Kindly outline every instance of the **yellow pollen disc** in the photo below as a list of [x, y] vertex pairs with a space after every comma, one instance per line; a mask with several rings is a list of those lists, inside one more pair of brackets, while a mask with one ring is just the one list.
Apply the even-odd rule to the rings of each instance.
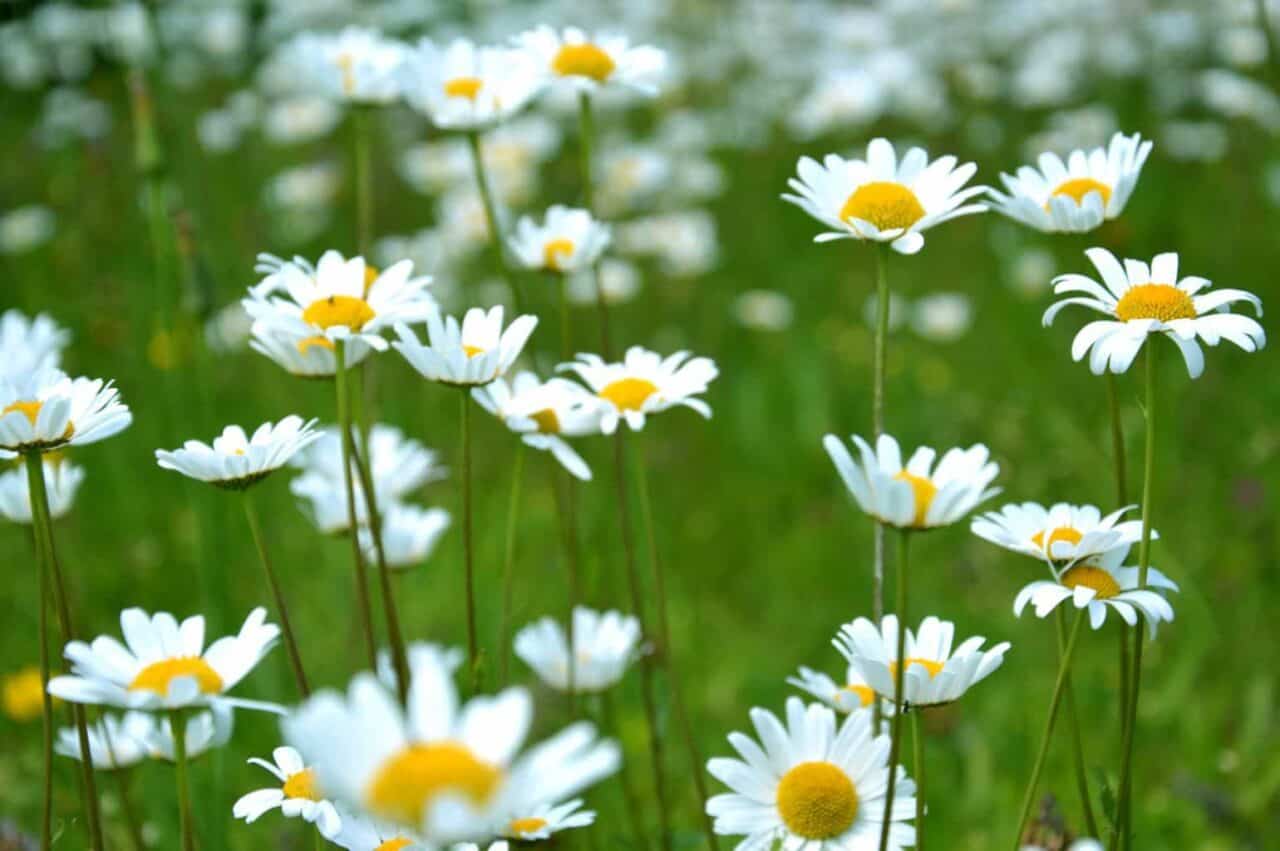
[[483, 348], [471, 345], [463, 344], [462, 348], [467, 358], [469, 359], [482, 354], [486, 351]]
[[380, 270], [375, 266], [366, 264], [364, 278], [364, 295], [367, 296], [373, 284], [380, 274]]
[[478, 77], [456, 77], [445, 82], [443, 87], [446, 97], [461, 97], [474, 101], [482, 88], [482, 80]]
[[31, 721], [41, 716], [43, 709], [43, 698], [44, 690], [39, 669], [34, 667], [28, 667], [6, 678], [3, 687], [3, 707], [5, 715], [15, 722]]
[[869, 222], [882, 231], [902, 228], [907, 229], [925, 216], [925, 210], [913, 191], [900, 183], [888, 181], [874, 181], [859, 186], [848, 198], [840, 211], [840, 219], [845, 222], [855, 218]]
[[[928, 672], [930, 679], [936, 677], [944, 668], [944, 664], [933, 660], [917, 657], [908, 657], [906, 661], [906, 670], [910, 670], [914, 666], [923, 666]], [[896, 680], [897, 674], [897, 662], [891, 662], [889, 666], [891, 674]]]
[[312, 801], [322, 801], [313, 769], [308, 768], [287, 777], [282, 787], [282, 791], [287, 798], [294, 799], [304, 799]]
[[845, 832], [853, 823], [858, 812], [859, 800], [853, 782], [841, 769], [831, 763], [816, 761], [801, 763], [790, 769], [779, 782], [776, 803], [783, 822], [792, 833], [803, 838], [817, 840], [834, 838]]
[[343, 53], [336, 59], [336, 63], [340, 70], [342, 75], [342, 86], [344, 94], [349, 96], [353, 94], [355, 90], [355, 80], [353, 68], [354, 64], [354, 58], [348, 53]]
[[162, 696], [167, 694], [170, 684], [175, 678], [190, 677], [196, 679], [200, 692], [209, 694], [222, 692], [223, 682], [219, 674], [200, 657], [176, 657], [155, 662], [142, 669], [129, 685], [129, 689], [135, 691], [143, 690], [150, 691]]
[[904, 481], [910, 484], [914, 492], [915, 510], [914, 525], [918, 527], [924, 527], [929, 508], [938, 491], [938, 487], [929, 480], [902, 469], [895, 477], [897, 480]]
[[462, 744], [444, 743], [410, 745], [383, 762], [364, 793], [367, 806], [377, 815], [405, 824], [419, 824], [433, 799], [438, 795], [448, 793], [465, 796], [477, 805], [483, 805], [495, 791], [503, 776], [499, 768], [481, 760]]
[[1164, 322], [1180, 319], [1192, 319], [1198, 315], [1191, 297], [1174, 285], [1149, 283], [1131, 287], [1119, 300], [1116, 307], [1116, 317], [1122, 321], [1128, 321], [1134, 319], [1154, 319]]
[[538, 427], [538, 432], [544, 434], [558, 434], [561, 428], [558, 416], [554, 410], [550, 408], [546, 408], [530, 415], [530, 418], [534, 420]]
[[544, 265], [549, 269], [555, 271], [561, 271], [561, 261], [570, 257], [576, 248], [571, 240], [561, 238], [548, 241], [544, 247]]
[[860, 699], [861, 706], [865, 707], [871, 705], [875, 698], [875, 691], [868, 686], [859, 684], [849, 684], [844, 687], [844, 690], [853, 693]]
[[578, 76], [587, 77], [601, 83], [605, 82], [612, 74], [616, 67], [614, 60], [602, 49], [590, 43], [582, 44], [567, 44], [560, 48], [552, 63], [552, 69], [558, 76]]
[[300, 354], [306, 354], [308, 350], [314, 347], [318, 347], [332, 351], [335, 347], [333, 341], [322, 335], [315, 335], [315, 336], [304, 338], [297, 343], [297, 348]]
[[[29, 421], [32, 427], [35, 427], [43, 402], [39, 401], [19, 401], [9, 404], [0, 411], [0, 417], [15, 411], [23, 413]], [[60, 440], [69, 440], [75, 433], [74, 425], [69, 421]]]
[[1070, 526], [1055, 527], [1049, 532], [1047, 542], [1044, 529], [1034, 534], [1031, 539], [1032, 543], [1037, 547], [1047, 552], [1051, 552], [1053, 545], [1059, 542], [1064, 542], [1074, 545], [1079, 544], [1083, 536], [1081, 532]]
[[1112, 193], [1111, 188], [1105, 184], [1092, 178], [1075, 178], [1060, 184], [1052, 193], [1051, 197], [1065, 196], [1071, 198], [1079, 205], [1083, 204], [1085, 197], [1092, 192], [1100, 193], [1103, 208], [1106, 208]]
[[546, 819], [530, 817], [531, 818], [519, 818], [511, 821], [508, 827], [508, 833], [518, 836], [535, 833], [541, 830], [547, 826]]
[[1077, 565], [1067, 570], [1060, 578], [1061, 584], [1070, 589], [1083, 586], [1095, 590], [1097, 599], [1110, 599], [1121, 593], [1121, 589], [1115, 578], [1104, 569], [1090, 565]]
[[412, 844], [412, 840], [402, 837], [398, 837], [381, 842], [373, 851], [398, 851]]
[[303, 311], [302, 317], [305, 322], [326, 329], [337, 326], [343, 326], [357, 332], [376, 315], [368, 303], [361, 298], [343, 295], [332, 295], [314, 302]]
[[657, 386], [652, 382], [646, 379], [633, 377], [627, 377], [612, 382], [604, 387], [599, 393], [601, 397], [612, 403], [620, 410], [626, 411], [630, 410], [637, 411], [641, 410], [646, 400], [657, 391]]

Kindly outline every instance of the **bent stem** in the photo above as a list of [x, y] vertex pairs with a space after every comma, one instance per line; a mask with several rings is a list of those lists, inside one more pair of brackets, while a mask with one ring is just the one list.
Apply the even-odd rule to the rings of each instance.
[[900, 557], [897, 569], [897, 598], [896, 602], [897, 630], [896, 667], [894, 671], [894, 702], [895, 712], [891, 727], [892, 731], [889, 761], [889, 776], [879, 846], [879, 851], [887, 851], [892, 822], [891, 818], [896, 791], [902, 734], [904, 708], [903, 689], [906, 664], [906, 620], [908, 608], [908, 578], [909, 530], [903, 529], [900, 538]]
[[170, 722], [174, 748], [176, 784], [179, 809], [179, 822], [183, 851], [194, 851], [195, 845], [191, 814], [191, 809], [188, 772], [189, 770], [186, 743], [186, 729], [187, 719], [183, 710], [175, 710], [170, 713]]
[[[1085, 821], [1089, 836], [1099, 836], [1098, 828], [1093, 811], [1089, 789], [1082, 736], [1071, 677], [1067, 674], [1064, 696], [1073, 749], [1074, 765], [1078, 790], [1081, 800]], [[1056, 622], [1060, 659], [1065, 650], [1067, 639], [1067, 629], [1063, 611], [1060, 607], [1056, 613]]]
[[370, 670], [377, 670], [377, 651], [371, 615], [366, 567], [359, 541], [359, 528], [351, 467], [349, 434], [351, 416], [345, 352], [345, 341], [339, 339], [335, 344], [335, 378], [337, 415], [339, 423], [341, 455], [347, 509], [348, 529], [351, 545], [355, 575], [357, 605], [361, 629], [364, 635]]
[[[875, 332], [873, 364], [873, 445], [884, 431], [885, 381], [889, 309], [889, 287], [887, 277], [887, 245], [878, 243], [876, 250], [877, 317]], [[884, 614], [883, 587], [884, 581], [885, 529], [882, 524], [876, 523], [873, 530], [873, 617], [876, 624], [880, 624]], [[875, 732], [879, 734], [883, 720], [880, 701], [876, 700], [873, 707]]]
[[525, 444], [520, 440], [517, 445], [508, 504], [508, 510], [505, 534], [504, 559], [502, 578], [501, 626], [500, 631], [500, 685], [505, 686], [509, 680], [510, 662], [515, 552], [516, 548], [516, 529], [519, 510], [519, 500], [525, 455]]
[[481, 198], [489, 233], [491, 250], [494, 262], [510, 291], [517, 313], [523, 313], [523, 293], [518, 285], [506, 258], [505, 238], [485, 166], [480, 136], [479, 132], [473, 131], [466, 134], [471, 155], [474, 178]]
[[926, 796], [924, 750], [924, 735], [920, 711], [911, 712], [916, 792], [915, 799], [916, 803], [915, 816], [916, 838], [915, 851], [924, 851], [925, 805]]
[[471, 409], [469, 388], [464, 386], [460, 393], [461, 408], [462, 496], [466, 614], [468, 650], [468, 662], [471, 675], [473, 693], [479, 685], [479, 666], [474, 583], [472, 461]]
[[298, 643], [292, 626], [284, 596], [267, 551], [255, 505], [249, 490], [243, 492], [245, 514], [279, 617], [289, 660], [300, 695], [304, 699], [310, 695], [310, 689], [302, 662]]

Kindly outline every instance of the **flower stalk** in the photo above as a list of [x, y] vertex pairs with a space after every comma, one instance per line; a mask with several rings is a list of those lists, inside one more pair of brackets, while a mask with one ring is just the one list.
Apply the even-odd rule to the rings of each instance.
[[896, 579], [897, 589], [896, 612], [898, 623], [896, 657], [896, 667], [894, 671], [894, 699], [895, 713], [891, 726], [891, 746], [888, 764], [889, 774], [879, 846], [879, 851], [887, 851], [892, 824], [891, 819], [897, 784], [898, 767], [900, 758], [905, 706], [903, 689], [906, 664], [906, 622], [908, 607], [909, 530], [903, 529], [900, 538], [900, 555]]
[[310, 695], [310, 689], [302, 661], [298, 643], [291, 622], [284, 595], [268, 554], [255, 504], [249, 490], [243, 491], [243, 498], [245, 514], [278, 614], [289, 660], [300, 696], [304, 699]]
[[348, 520], [348, 533], [351, 543], [355, 575], [357, 607], [361, 630], [364, 636], [370, 670], [376, 670], [377, 660], [377, 648], [373, 628], [368, 590], [367, 570], [359, 542], [357, 513], [351, 467], [349, 434], [351, 417], [345, 346], [345, 341], [339, 339], [335, 344], [335, 378], [337, 415], [339, 423], [341, 454]]

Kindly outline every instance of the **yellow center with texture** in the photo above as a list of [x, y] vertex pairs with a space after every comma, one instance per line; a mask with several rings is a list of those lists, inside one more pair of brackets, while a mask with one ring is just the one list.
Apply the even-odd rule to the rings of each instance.
[[[43, 405], [43, 401], [17, 401], [5, 406], [0, 412], [1, 416], [17, 411], [24, 414], [34, 429], [41, 409]], [[74, 434], [74, 425], [69, 421], [61, 440], [69, 440]]]
[[383, 762], [365, 791], [366, 806], [379, 816], [404, 824], [420, 824], [434, 799], [441, 794], [461, 795], [477, 805], [483, 805], [496, 790], [502, 779], [500, 768], [478, 758], [464, 745], [451, 742], [409, 745]]
[[465, 76], [451, 79], [444, 83], [444, 92], [447, 97], [459, 97], [474, 101], [482, 88], [482, 81], [479, 77]]
[[294, 799], [304, 799], [312, 801], [322, 801], [313, 769], [305, 769], [287, 777], [282, 787], [282, 791], [287, 798]]
[[552, 69], [558, 76], [577, 76], [586, 77], [601, 83], [605, 82], [612, 74], [616, 67], [614, 60], [602, 49], [590, 43], [567, 44], [560, 48], [552, 62]]
[[888, 181], [874, 181], [859, 186], [848, 198], [840, 211], [840, 221], [848, 222], [851, 218], [869, 222], [881, 231], [909, 228], [925, 216], [925, 210], [913, 191], [900, 183]]
[[1051, 197], [1063, 196], [1072, 198], [1078, 205], [1082, 205], [1085, 198], [1094, 191], [1100, 195], [1103, 209], [1105, 209], [1109, 202], [1112, 192], [1111, 188], [1105, 184], [1092, 178], [1075, 178], [1062, 183], [1052, 192]]
[[1081, 532], [1070, 526], [1063, 526], [1048, 530], [1048, 536], [1046, 541], [1045, 530], [1035, 533], [1031, 539], [1032, 543], [1041, 550], [1051, 554], [1054, 544], [1064, 542], [1074, 546], [1079, 544], [1083, 536]]
[[917, 527], [925, 526], [928, 512], [932, 502], [938, 492], [938, 488], [928, 479], [903, 470], [894, 476], [897, 480], [904, 481], [911, 485], [914, 494], [915, 510], [913, 525]]
[[544, 246], [543, 253], [543, 260], [547, 270], [562, 271], [562, 261], [572, 256], [575, 248], [573, 241], [562, 238], [549, 240]]
[[1191, 296], [1173, 285], [1149, 283], [1131, 287], [1119, 300], [1116, 307], [1116, 317], [1122, 321], [1137, 319], [1153, 319], [1165, 322], [1181, 319], [1193, 319], [1198, 315]]
[[1060, 581], [1063, 586], [1073, 590], [1077, 587], [1086, 587], [1092, 589], [1096, 592], [1096, 598], [1102, 600], [1113, 598], [1120, 594], [1122, 590], [1114, 577], [1104, 569], [1090, 565], [1078, 565], [1069, 569], [1060, 577]]
[[358, 331], [377, 315], [366, 301], [357, 297], [342, 295], [332, 295], [313, 302], [302, 313], [303, 320], [312, 325], [327, 329], [333, 327], [342, 326], [354, 331]]
[[171, 682], [179, 678], [194, 678], [201, 693], [214, 694], [222, 692], [223, 684], [221, 676], [201, 657], [176, 657], [151, 663], [142, 669], [129, 684], [129, 691], [150, 691], [161, 696], [167, 695]]
[[854, 822], [858, 812], [859, 800], [853, 782], [839, 767], [827, 762], [816, 761], [801, 763], [790, 769], [779, 781], [776, 798], [777, 808], [786, 827], [795, 835], [812, 840], [831, 839], [844, 833]]
[[511, 821], [508, 827], [508, 832], [517, 837], [535, 833], [543, 829], [548, 825], [545, 819], [533, 817], [521, 818]]
[[657, 391], [657, 386], [652, 382], [646, 379], [633, 377], [626, 377], [612, 382], [605, 386], [599, 393], [602, 398], [610, 402], [621, 411], [640, 411], [647, 399]]

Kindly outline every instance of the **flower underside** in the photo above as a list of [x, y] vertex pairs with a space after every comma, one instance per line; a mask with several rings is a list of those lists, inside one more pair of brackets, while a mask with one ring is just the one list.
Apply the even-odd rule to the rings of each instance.
[[[920, 666], [926, 669], [931, 679], [940, 674], [944, 669], [944, 663], [929, 659], [920, 657], [908, 657], [906, 660], [906, 670], [910, 670], [913, 666]], [[896, 678], [897, 674], [897, 662], [890, 662], [889, 666], [891, 674]]]
[[848, 198], [839, 212], [840, 221], [849, 222], [852, 218], [869, 222], [882, 231], [909, 228], [925, 216], [926, 211], [913, 191], [901, 183], [889, 181], [875, 181], [862, 184]]
[[853, 783], [846, 773], [832, 763], [822, 761], [803, 762], [790, 769], [780, 780], [777, 791], [776, 802], [779, 813], [786, 827], [795, 835], [812, 840], [830, 839], [842, 834], [851, 827], [858, 813], [859, 799]]
[[1115, 313], [1118, 319], [1125, 321], [1136, 319], [1153, 319], [1163, 322], [1167, 322], [1179, 319], [1192, 319], [1198, 316], [1192, 297], [1177, 287], [1167, 284], [1148, 283], [1134, 286], [1127, 290], [1117, 303]]

